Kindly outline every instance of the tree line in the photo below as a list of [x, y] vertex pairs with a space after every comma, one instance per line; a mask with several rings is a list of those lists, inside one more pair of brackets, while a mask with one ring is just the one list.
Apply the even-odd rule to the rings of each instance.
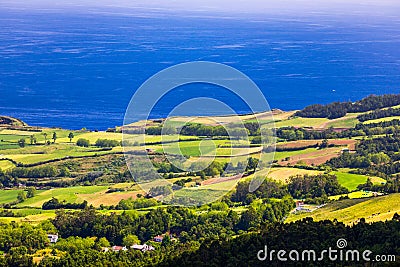
[[372, 111], [373, 112], [358, 115], [357, 118], [360, 122], [377, 119], [394, 116], [400, 116], [400, 108], [389, 108], [387, 109], [380, 109]]
[[354, 102], [336, 102], [325, 105], [317, 104], [312, 105], [308, 106], [302, 110], [295, 113], [295, 116], [313, 118], [324, 118], [333, 119], [342, 117], [349, 113], [365, 112], [373, 110], [382, 108], [395, 106], [400, 104], [400, 94], [387, 94], [385, 95], [371, 95], [358, 101]]

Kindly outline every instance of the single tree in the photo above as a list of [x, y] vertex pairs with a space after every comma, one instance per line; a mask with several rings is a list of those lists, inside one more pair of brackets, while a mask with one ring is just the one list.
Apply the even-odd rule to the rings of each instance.
[[57, 138], [57, 136], [56, 132], [53, 132], [52, 139], [53, 139], [53, 143], [55, 143]]
[[71, 143], [73, 138], [74, 138], [74, 135], [71, 131], [68, 136], [68, 137], [70, 140]]
[[20, 191], [18, 194], [17, 198], [19, 202], [22, 202], [26, 200], [26, 195], [24, 191]]
[[28, 187], [26, 196], [27, 198], [31, 198], [35, 196], [36, 194], [36, 188], [34, 187]]
[[18, 145], [22, 148], [24, 148], [26, 144], [26, 140], [23, 138], [22, 138], [18, 141]]
[[31, 144], [36, 145], [37, 143], [37, 138], [33, 135], [31, 135], [30, 138]]
[[48, 134], [46, 132], [44, 133], [43, 134], [45, 140], [45, 144], [47, 144], [47, 136]]

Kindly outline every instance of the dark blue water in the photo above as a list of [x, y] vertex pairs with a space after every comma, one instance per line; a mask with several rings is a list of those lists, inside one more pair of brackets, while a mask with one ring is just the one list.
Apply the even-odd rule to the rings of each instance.
[[[18, 117], [32, 125], [47, 126], [57, 126], [74, 129], [85, 127], [92, 129], [104, 129], [122, 124], [125, 110], [133, 93], [150, 76], [165, 68], [179, 63], [197, 60], [225, 63], [242, 71], [255, 81], [264, 93], [271, 107], [286, 110], [299, 109], [309, 104], [348, 100], [357, 100], [370, 94], [399, 93], [400, 83], [400, 17], [375, 17], [316, 14], [305, 14], [293, 16], [238, 16], [224, 17], [187, 14], [157, 13], [134, 9], [126, 10], [121, 14], [111, 14], [103, 10], [89, 11], [46, 11], [15, 9], [0, 4], [0, 114]], [[224, 90], [210, 86], [199, 85], [180, 88], [170, 93], [156, 107], [151, 116], [165, 117], [174, 105], [193, 96], [211, 96], [226, 102], [238, 112], [248, 112], [247, 108], [234, 97]], [[192, 112], [205, 113], [199, 106]]]

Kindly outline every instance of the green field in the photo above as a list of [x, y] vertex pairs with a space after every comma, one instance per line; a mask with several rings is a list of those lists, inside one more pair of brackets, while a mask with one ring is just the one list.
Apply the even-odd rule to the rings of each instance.
[[[369, 176], [364, 175], [347, 173], [343, 172], [334, 172], [334, 173], [337, 177], [340, 184], [345, 187], [349, 190], [351, 191], [356, 190], [358, 185], [363, 184], [367, 181], [368, 177]], [[378, 177], [371, 177], [371, 181], [376, 184], [384, 183], [387, 182], [383, 179]]]
[[400, 120], [400, 116], [390, 116], [392, 117], [387, 117], [371, 120], [369, 120], [362, 123], [364, 124], [377, 123], [382, 122], [396, 120], [394, 119]]
[[38, 208], [42, 206], [44, 202], [49, 200], [54, 197], [61, 201], [65, 200], [70, 203], [80, 203], [85, 200], [79, 196], [82, 194], [94, 194], [98, 192], [107, 190], [108, 186], [77, 186], [75, 187], [61, 188], [49, 189], [51, 190], [38, 191], [37, 195], [32, 198], [30, 198], [21, 203], [16, 206], [21, 207], [33, 207]]
[[368, 191], [354, 191], [348, 194], [338, 195], [327, 197], [331, 200], [338, 200], [341, 198], [339, 197], [344, 197], [346, 196], [351, 199], [369, 198], [370, 197], [374, 196], [374, 194], [372, 192]]
[[310, 118], [294, 117], [296, 118], [292, 118], [285, 120], [275, 122], [275, 127], [279, 128], [284, 127], [292, 126], [295, 127], [315, 127], [317, 128], [324, 123], [330, 122], [329, 121], [329, 119], [325, 118]]
[[384, 196], [360, 199], [349, 199], [330, 203], [325, 206], [310, 213], [305, 212], [298, 214], [292, 214], [287, 218], [286, 222], [292, 222], [307, 217], [311, 217], [318, 221], [325, 220], [331, 220], [335, 219], [346, 224], [351, 224], [357, 222], [359, 218], [365, 218], [367, 222], [382, 221], [391, 219], [395, 213], [400, 213], [400, 193]]
[[4, 158], [8, 158], [24, 164], [31, 164], [41, 162], [68, 157], [80, 157], [98, 155], [102, 155], [122, 151], [122, 147], [117, 147], [110, 151], [102, 151], [98, 148], [92, 147], [87, 148], [75, 146], [71, 144], [60, 144], [56, 143], [48, 146], [28, 146], [24, 148], [10, 149], [2, 151], [3, 155], [1, 156]]
[[17, 198], [18, 193], [24, 191], [22, 190], [0, 190], [0, 204], [3, 204], [12, 202], [18, 199]]
[[310, 170], [296, 168], [282, 167], [274, 167], [274, 168], [263, 170], [258, 171], [254, 174], [249, 176], [249, 178], [251, 178], [255, 176], [253, 175], [267, 177], [285, 184], [289, 183], [289, 178], [296, 175], [306, 175], [304, 174], [312, 175], [316, 175], [324, 173], [322, 171]]
[[7, 160], [0, 160], [0, 169], [4, 171], [4, 170], [8, 170], [16, 166], [11, 162]]
[[338, 119], [332, 120], [326, 124], [325, 128], [333, 127], [336, 128], [350, 128], [355, 127], [358, 122], [359, 124], [359, 121], [356, 116], [362, 113], [350, 113], [343, 117]]
[[168, 154], [181, 154], [193, 157], [206, 156], [211, 156], [215, 155], [220, 156], [241, 155], [253, 153], [257, 152], [261, 149], [257, 147], [245, 148], [231, 148], [228, 146], [241, 145], [249, 145], [244, 141], [217, 140], [212, 140], [204, 139], [206, 140], [192, 141], [182, 141], [178, 143], [173, 143], [161, 145], [156, 146], [156, 152], [160, 153], [164, 152]]
[[275, 152], [275, 160], [281, 160], [286, 158], [289, 157], [305, 154], [310, 153], [317, 151], [317, 149], [315, 148], [308, 148], [306, 149], [294, 151], [289, 151]]
[[[16, 205], [18, 207], [42, 208], [43, 203], [54, 197], [61, 201], [65, 201], [69, 203], [81, 203], [86, 200], [89, 204], [98, 207], [102, 204], [105, 205], [116, 205], [121, 199], [136, 198], [139, 193], [143, 194], [141, 188], [133, 183], [120, 183], [120, 184], [96, 186], [77, 186], [62, 188], [55, 188], [47, 190], [38, 190], [35, 196], [27, 199], [23, 202]], [[17, 200], [17, 194], [23, 190], [0, 190], [0, 204], [9, 203]], [[109, 188], [123, 188], [126, 190], [121, 192], [106, 193]]]

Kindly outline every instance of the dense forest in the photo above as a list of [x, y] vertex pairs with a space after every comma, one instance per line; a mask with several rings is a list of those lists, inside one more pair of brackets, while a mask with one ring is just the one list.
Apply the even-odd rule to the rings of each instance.
[[[377, 255], [400, 255], [400, 216], [396, 214], [390, 221], [368, 224], [363, 220], [352, 226], [347, 226], [341, 223], [329, 221], [315, 222], [310, 218], [288, 224], [274, 223], [268, 223], [260, 226], [258, 232], [243, 233], [234, 238], [222, 234], [218, 237], [212, 237], [204, 239], [200, 242], [194, 241], [176, 242], [169, 240], [157, 245], [158, 250], [143, 252], [132, 250], [110, 253], [101, 252], [101, 247], [110, 244], [105, 238], [91, 238], [85, 233], [76, 232], [77, 236], [63, 239], [53, 246], [52, 254], [44, 257], [39, 266], [162, 266], [263, 266], [270, 264], [277, 266], [349, 266], [365, 266], [363, 261], [339, 262], [332, 262], [327, 256], [321, 261], [314, 260], [312, 253], [305, 262], [279, 262], [275, 256], [271, 261], [260, 261], [256, 255], [267, 246], [269, 250], [295, 250], [299, 251], [313, 249], [319, 254], [322, 250], [331, 247], [336, 248], [337, 239], [343, 238], [347, 241], [348, 249], [363, 251], [369, 248], [372, 252], [370, 259]], [[44, 229], [53, 227], [51, 225], [45, 224], [35, 227], [27, 225], [12, 225], [0, 225], [0, 244], [2, 249], [11, 252], [4, 257], [0, 257], [0, 266], [34, 266], [31, 257], [26, 256], [26, 252], [33, 252], [38, 249], [45, 247], [47, 240]], [[172, 215], [189, 216], [189, 222], [194, 217], [187, 213], [178, 212]], [[89, 210], [89, 214], [79, 214], [87, 220], [94, 216]], [[389, 263], [384, 266], [396, 266], [395, 262]], [[20, 245], [10, 248], [10, 242]], [[112, 216], [114, 221], [118, 220], [117, 216]], [[129, 230], [129, 224], [124, 228]], [[109, 232], [114, 227], [110, 225]], [[121, 218], [121, 224], [125, 221]]]
[[374, 95], [369, 96], [361, 100], [354, 102], [336, 102], [325, 105], [317, 104], [312, 105], [307, 107], [302, 110], [295, 113], [295, 116], [305, 117], [312, 118], [326, 118], [333, 119], [342, 117], [349, 113], [365, 112], [373, 110], [382, 108], [395, 106], [400, 104], [400, 95], [394, 94], [390, 94], [386, 95], [382, 95], [378, 96]]
[[400, 116], [400, 108], [388, 108], [386, 109], [378, 109], [373, 111], [369, 113], [365, 113], [358, 116], [357, 115], [357, 119], [361, 122], [388, 117], [395, 116]]

